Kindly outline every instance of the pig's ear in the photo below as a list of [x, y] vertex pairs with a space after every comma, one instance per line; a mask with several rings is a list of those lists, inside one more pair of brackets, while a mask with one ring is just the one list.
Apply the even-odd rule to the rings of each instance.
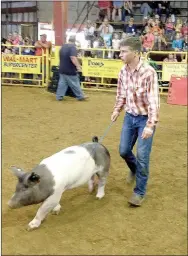
[[15, 176], [19, 178], [20, 178], [26, 173], [20, 168], [15, 166], [11, 166], [10, 169]]
[[32, 184], [30, 183], [35, 184], [40, 182], [40, 176], [37, 174], [33, 172], [29, 175], [28, 179], [28, 183], [29, 183]]

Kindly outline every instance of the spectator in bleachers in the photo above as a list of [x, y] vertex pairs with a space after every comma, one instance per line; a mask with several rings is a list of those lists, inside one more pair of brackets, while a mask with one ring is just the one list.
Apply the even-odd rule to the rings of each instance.
[[128, 37], [126, 33], [124, 31], [121, 36], [121, 40], [126, 39]]
[[167, 57], [162, 61], [167, 62], [177, 62], [177, 59], [175, 54], [171, 53], [169, 53], [168, 57]]
[[108, 34], [108, 33], [112, 34], [114, 30], [113, 28], [109, 23], [109, 22], [108, 18], [105, 18], [103, 22], [99, 28], [98, 29], [99, 33], [100, 31], [100, 36], [104, 37], [103, 36], [104, 34]]
[[127, 21], [127, 17], [132, 17], [133, 15], [133, 6], [132, 1], [124, 1], [124, 3], [122, 11], [122, 21], [126, 22]]
[[122, 19], [122, 13], [123, 1], [119, 1], [115, 0], [117, 1], [113, 1], [113, 5], [112, 16], [112, 21], [115, 21], [116, 19], [116, 13], [118, 12], [119, 21], [123, 20]]
[[19, 38], [19, 45], [23, 45], [24, 43], [24, 41], [22, 35], [20, 33]]
[[172, 40], [174, 36], [175, 28], [174, 23], [172, 21], [171, 17], [169, 17], [166, 24], [165, 25], [165, 34], [169, 40]]
[[128, 25], [124, 25], [124, 27], [123, 32], [124, 32], [130, 35], [135, 36], [135, 35], [137, 31], [137, 29], [135, 25], [134, 24], [133, 20], [131, 19], [130, 18]]
[[107, 15], [108, 20], [112, 19], [111, 18], [111, 1], [98, 1], [98, 6], [100, 10], [99, 16], [101, 16], [102, 20], [103, 22], [103, 18], [102, 17], [105, 17]]
[[89, 19], [86, 24], [86, 27], [84, 29], [85, 40], [89, 41], [90, 42], [90, 46], [93, 47], [93, 42], [94, 38], [95, 28], [91, 21]]
[[6, 38], [2, 38], [1, 43], [2, 44], [4, 44], [2, 45], [1, 46], [1, 52], [3, 53], [7, 47], [5, 46], [4, 46], [6, 43], [7, 39]]
[[183, 41], [180, 35], [180, 33], [177, 33], [175, 39], [176, 40], [173, 40], [172, 46], [173, 50], [178, 51], [182, 51], [183, 47]]
[[183, 51], [186, 51], [187, 53], [188, 49], [188, 37], [187, 33], [184, 37], [183, 46]]
[[119, 34], [117, 32], [116, 34], [115, 32], [114, 37], [112, 41], [112, 45], [113, 49], [118, 50], [119, 50], [120, 44]]
[[[119, 50], [120, 46], [120, 42], [119, 35], [120, 34], [116, 33], [115, 32], [114, 37], [112, 41], [112, 46], [114, 50]], [[117, 52], [115, 51], [113, 56], [114, 56], [115, 59], [118, 59], [119, 57], [119, 52]]]
[[170, 1], [156, 1], [157, 6], [156, 11], [156, 12], [161, 18], [162, 14], [165, 14], [167, 19], [168, 16], [169, 18], [170, 6]]
[[145, 52], [152, 51], [152, 50], [154, 46], [155, 41], [155, 37], [148, 26], [145, 28], [145, 32], [142, 36], [141, 34], [142, 50]]
[[143, 1], [143, 3], [142, 3], [140, 11], [141, 11], [141, 14], [143, 14], [143, 17], [147, 17], [153, 13], [153, 11], [156, 7], [156, 2], [154, 1]]
[[[31, 38], [28, 36], [27, 35], [24, 39], [24, 46], [28, 46], [27, 47], [23, 47], [22, 51], [22, 55], [35, 55], [35, 49], [29, 46], [33, 45], [32, 44]], [[27, 79], [33, 79], [33, 74], [24, 74], [24, 78]], [[26, 80], [22, 83], [26, 84], [30, 84], [31, 82], [30, 80]]]
[[186, 20], [183, 24], [183, 27], [181, 29], [181, 34], [184, 36], [188, 34], [188, 25]]
[[47, 36], [46, 34], [42, 34], [41, 36], [40, 34], [40, 40], [38, 40], [35, 44], [36, 50], [35, 55], [40, 56], [42, 56], [43, 52], [45, 55], [46, 51], [47, 50], [48, 50], [50, 54], [52, 46], [52, 45], [50, 41], [47, 41]]
[[183, 24], [181, 19], [179, 17], [176, 22], [175, 29], [176, 33], [182, 32], [181, 31]]
[[[93, 44], [93, 48], [104, 48], [104, 41], [102, 37], [96, 37], [94, 40]], [[96, 50], [98, 51], [93, 51], [93, 56], [96, 58], [102, 58], [103, 56], [103, 52], [101, 51]]]
[[12, 44], [15, 45], [19, 45], [19, 36], [17, 31], [16, 30], [13, 34], [12, 40]]
[[[19, 40], [15, 40], [14, 43], [15, 46], [20, 45], [20, 46], [24, 45], [24, 41], [22, 35], [19, 34], [17, 39]], [[21, 54], [22, 49], [19, 47], [13, 47], [13, 52], [16, 54]]]
[[153, 25], [154, 21], [153, 17], [149, 17], [148, 22], [148, 26], [149, 26]]
[[22, 50], [22, 54], [25, 55], [35, 55], [35, 50], [32, 46], [31, 48], [32, 44], [32, 42], [30, 37], [28, 36], [27, 35], [24, 39], [24, 46], [28, 46], [27, 47], [23, 47]]
[[111, 47], [112, 43], [112, 35], [114, 30], [112, 26], [109, 23], [108, 19], [106, 18], [105, 18], [103, 23], [102, 24], [98, 29], [99, 33], [100, 31], [100, 36], [103, 38], [105, 47], [107, 48]]
[[9, 33], [6, 41], [6, 44], [12, 45], [13, 40], [12, 33]]
[[144, 17], [143, 22], [143, 28], [147, 26], [148, 26], [148, 17]]

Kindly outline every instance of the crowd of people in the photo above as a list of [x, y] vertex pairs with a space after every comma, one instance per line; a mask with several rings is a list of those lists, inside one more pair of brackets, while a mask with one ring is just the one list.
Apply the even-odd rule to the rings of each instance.
[[50, 52], [52, 48], [52, 45], [50, 41], [47, 41], [47, 35], [45, 34], [41, 34], [40, 36], [40, 40], [34, 42], [29, 35], [24, 37], [16, 31], [12, 33], [9, 33], [7, 37], [8, 38], [3, 38], [1, 42], [2, 43], [2, 47], [1, 50], [3, 54], [16, 54], [29, 55], [42, 56], [46, 51], [47, 48], [49, 51]]
[[[142, 43], [142, 52], [167, 50], [178, 51], [187, 51], [188, 29], [187, 19], [183, 20], [175, 16], [173, 9], [170, 8], [170, 2], [168, 1], [157, 2], [149, 1], [148, 2], [142, 1], [140, 8], [140, 14], [143, 15], [142, 20], [142, 27], [135, 23], [134, 12], [134, 5], [139, 3], [138, 2], [126, 1], [98, 1], [100, 10], [99, 15], [99, 19], [102, 23], [97, 29], [97, 25], [88, 20], [84, 30], [86, 42], [85, 45], [86, 48], [104, 48], [118, 50], [119, 48], [120, 40], [132, 36], [139, 36]], [[118, 17], [118, 21], [124, 22], [122, 31], [116, 32], [113, 26], [116, 15]], [[117, 57], [117, 53], [107, 57]]]
[[[120, 1], [98, 1], [99, 12], [98, 19], [95, 21], [88, 20], [85, 25], [82, 32], [84, 36], [84, 40], [77, 40], [76, 43], [77, 47], [85, 50], [78, 51], [78, 55], [81, 56], [97, 58], [119, 59], [119, 50], [121, 40], [131, 37], [139, 37], [142, 44], [142, 53], [143, 55], [151, 51], [174, 51], [175, 53], [164, 57], [162, 61], [185, 61], [185, 53], [188, 49], [188, 24], [187, 19], [182, 19], [176, 16], [179, 12], [171, 8], [170, 1]], [[48, 50], [50, 54], [52, 51], [52, 43], [47, 40], [47, 35], [44, 34], [40, 35], [40, 40], [34, 42], [30, 36], [23, 36], [15, 32], [13, 33], [9, 33], [8, 37], [2, 39], [2, 54], [16, 54], [41, 56]], [[141, 23], [135, 22], [135, 14], [138, 7], [140, 11]], [[117, 30], [115, 27], [118, 23], [122, 28]], [[106, 51], [99, 50], [101, 49], [106, 49]]]
[[[3, 55], [9, 54], [30, 55], [37, 56], [41, 56], [47, 52], [45, 51], [49, 51], [49, 53], [50, 53], [52, 49], [52, 45], [50, 41], [47, 41], [47, 35], [45, 34], [41, 34], [40, 36], [40, 40], [34, 42], [29, 35], [24, 37], [21, 35], [16, 31], [13, 33], [9, 33], [8, 37], [2, 39], [2, 44], [1, 51]], [[15, 80], [11, 81], [15, 84], [19, 84], [22, 83], [18, 78], [18, 74], [16, 73], [3, 73], [2, 76], [8, 78], [15, 78]], [[37, 82], [32, 81], [33, 77], [33, 74], [23, 74], [23, 78], [26, 79], [22, 82], [25, 84], [29, 84], [31, 83], [38, 84], [38, 82]], [[42, 80], [41, 79], [41, 75], [39, 75], [38, 77], [37, 75], [37, 80]], [[5, 80], [6, 83], [11, 83], [10, 79], [6, 79], [8, 80]], [[44, 67], [45, 69], [45, 64]]]

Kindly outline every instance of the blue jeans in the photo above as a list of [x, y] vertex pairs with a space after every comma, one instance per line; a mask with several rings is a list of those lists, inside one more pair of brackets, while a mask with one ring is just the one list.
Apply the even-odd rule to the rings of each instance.
[[75, 95], [78, 100], [80, 100], [84, 98], [84, 95], [81, 89], [80, 84], [79, 78], [78, 75], [73, 76], [62, 74], [60, 74], [59, 78], [58, 87], [56, 93], [56, 99], [58, 100], [62, 100], [65, 95], [68, 88], [69, 87], [70, 87], [72, 91]]
[[141, 13], [145, 16], [143, 17], [148, 17], [148, 15], [152, 13], [152, 9], [151, 8], [147, 3], [143, 3], [141, 6]]
[[[154, 132], [151, 138], [146, 139], [142, 139], [141, 136], [146, 125], [147, 119], [148, 121], [148, 116], [141, 116], [143, 115], [134, 116], [128, 113], [126, 113], [124, 120], [121, 136], [119, 150], [120, 155], [125, 161], [131, 171], [136, 177], [136, 187], [134, 188], [134, 192], [139, 195], [144, 196], [146, 192], [147, 183], [149, 175], [149, 162], [152, 144]], [[132, 150], [137, 140], [137, 156], [135, 157]]]

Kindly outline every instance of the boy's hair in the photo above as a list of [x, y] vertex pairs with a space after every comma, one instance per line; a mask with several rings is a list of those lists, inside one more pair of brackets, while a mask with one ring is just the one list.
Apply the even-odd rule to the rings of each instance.
[[132, 37], [125, 39], [121, 40], [120, 44], [120, 48], [121, 47], [129, 46], [131, 49], [131, 50], [140, 52], [142, 47], [141, 41], [139, 37]]

